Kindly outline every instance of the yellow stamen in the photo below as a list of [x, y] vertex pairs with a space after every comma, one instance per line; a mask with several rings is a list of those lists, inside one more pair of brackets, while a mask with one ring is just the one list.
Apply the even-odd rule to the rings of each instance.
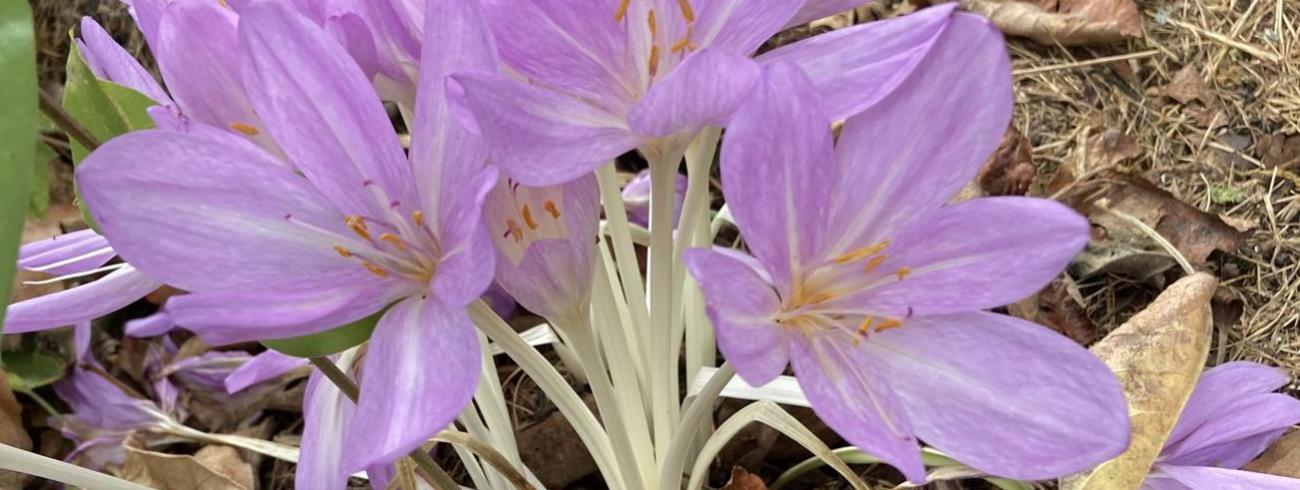
[[229, 8], [229, 5], [227, 0], [218, 0], [220, 5], [223, 7], [228, 8]]
[[695, 15], [693, 9], [688, 0], [677, 0], [678, 5], [686, 22], [691, 23], [695, 22]]
[[346, 225], [355, 233], [359, 236], [368, 241], [371, 240], [367, 225], [362, 217], [354, 215], [346, 217], [345, 220]]
[[352, 257], [353, 253], [347, 249], [339, 245], [334, 245], [333, 248], [339, 255], [345, 258]]
[[406, 245], [403, 240], [399, 237], [391, 233], [384, 233], [379, 236], [379, 239], [388, 242], [392, 244], [400, 251], [405, 251]]
[[424, 214], [421, 210], [416, 210], [412, 212], [412, 222], [418, 226], [424, 226]]
[[250, 137], [254, 137], [260, 134], [259, 130], [255, 127], [241, 122], [236, 122], [229, 125], [230, 129], [238, 132]]
[[659, 59], [659, 49], [657, 45], [651, 47], [648, 72], [651, 77], [655, 76], [657, 74]]
[[896, 319], [886, 319], [881, 322], [875, 326], [875, 332], [877, 333], [892, 329], [901, 327], [903, 325], [902, 322]]
[[627, 12], [630, 5], [630, 0], [622, 0], [619, 5], [615, 13], [615, 17], [614, 18], [615, 22], [622, 22]]
[[371, 262], [367, 261], [363, 261], [362, 265], [369, 271], [379, 277], [384, 278], [388, 277], [389, 273], [384, 269], [377, 265]]
[[689, 27], [686, 35], [671, 47], [671, 52], [676, 54], [685, 51], [689, 51], [694, 52], [696, 49], [696, 45], [690, 42], [691, 28]]
[[911, 273], [911, 269], [905, 266], [899, 268], [896, 272], [897, 277], [900, 281], [906, 279]]
[[657, 37], [657, 29], [655, 12], [652, 8], [648, 12], [647, 20], [650, 32], [650, 37], [652, 41]]
[[889, 242], [885, 240], [874, 244], [859, 248], [844, 254], [836, 258], [835, 261], [838, 265], [859, 260], [876, 254], [882, 251], [888, 246]]
[[528, 205], [524, 205], [521, 210], [521, 214], [526, 224], [530, 230], [536, 230], [539, 226], [534, 220], [532, 216], [530, 208]]
[[868, 314], [860, 324], [857, 329], [857, 333], [862, 336], [865, 336], [868, 332], [871, 326], [875, 321], [876, 317]]
[[560, 215], [558, 208], [554, 202], [550, 200], [546, 200], [544, 204], [544, 209], [547, 213], [551, 215], [553, 219], [558, 219]]
[[870, 273], [882, 264], [886, 260], [886, 256], [875, 256], [868, 262], [864, 268], [864, 273]]
[[522, 230], [514, 220], [507, 220], [507, 234], [513, 237], [516, 242], [517, 243], [522, 241], [523, 235]]

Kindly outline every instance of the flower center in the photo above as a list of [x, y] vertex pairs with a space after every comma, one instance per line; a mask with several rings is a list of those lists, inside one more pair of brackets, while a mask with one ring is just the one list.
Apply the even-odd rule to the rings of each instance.
[[910, 267], [898, 266], [892, 273], [884, 274], [889, 257], [883, 253], [889, 245], [888, 239], [855, 249], [829, 260], [813, 265], [808, 273], [796, 282], [790, 298], [786, 298], [776, 318], [778, 322], [806, 333], [827, 330], [840, 330], [853, 335], [855, 343], [871, 334], [901, 327], [912, 312], [910, 306], [904, 315], [887, 314], [862, 307], [859, 295], [869, 289], [886, 283], [905, 280], [911, 273]]
[[567, 237], [567, 228], [563, 217], [564, 205], [562, 186], [554, 186], [537, 188], [524, 186], [508, 178], [500, 179], [490, 198], [491, 204], [487, 206], [488, 222], [494, 243], [516, 266], [520, 263], [528, 249], [534, 242], [551, 239], [563, 239]]
[[[682, 36], [674, 41], [668, 47], [668, 51], [674, 54], [697, 51], [698, 47], [691, 40], [694, 32], [695, 14], [689, 0], [676, 0], [676, 4], [685, 27]], [[650, 79], [654, 79], [659, 72], [661, 53], [659, 38], [659, 27], [654, 7], [648, 7], [646, 18], [650, 41], [650, 50], [648, 56], [648, 73]], [[615, 13], [614, 19], [615, 23], [622, 23], [627, 15], [632, 0], [622, 0]]]

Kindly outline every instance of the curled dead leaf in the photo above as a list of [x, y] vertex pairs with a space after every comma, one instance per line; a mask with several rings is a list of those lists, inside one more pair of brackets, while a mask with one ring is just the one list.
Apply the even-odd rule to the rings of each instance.
[[1032, 145], [1028, 138], [1012, 126], [1004, 135], [997, 149], [985, 163], [977, 180], [981, 189], [988, 194], [997, 196], [1014, 195], [1025, 195], [1038, 174], [1032, 158]]
[[[8, 375], [0, 369], [0, 443], [28, 451], [32, 450], [32, 441], [23, 424], [22, 411], [22, 406], [17, 400], [8, 383]], [[0, 471], [0, 488], [21, 488], [31, 478], [25, 474], [9, 471]]]
[[1145, 309], [1089, 349], [1117, 375], [1126, 394], [1132, 426], [1129, 448], [1121, 455], [1087, 472], [1061, 479], [1061, 490], [1102, 490], [1138, 488], [1148, 473], [1176, 422], [1201, 373], [1208, 353], [1210, 326], [1209, 303], [1217, 286], [1217, 279], [1203, 272], [1182, 278], [1173, 284]]
[[1081, 345], [1089, 345], [1096, 341], [1099, 335], [1096, 325], [1089, 318], [1077, 285], [1067, 274], [1063, 274], [1032, 296], [1014, 304], [1008, 305], [1009, 312], [1014, 316], [1046, 326], [1070, 338]]
[[1108, 196], [1111, 208], [1135, 217], [1154, 229], [1167, 239], [1191, 262], [1198, 265], [1204, 264], [1212, 251], [1217, 250], [1227, 253], [1233, 253], [1242, 245], [1245, 235], [1226, 223], [1215, 214], [1205, 212], [1178, 199], [1171, 194], [1140, 178], [1129, 178], [1121, 185], [1114, 187]]
[[128, 455], [120, 471], [121, 478], [152, 488], [163, 490], [255, 490], [253, 468], [241, 459], [235, 449], [223, 446], [208, 446], [194, 456], [169, 454], [143, 449], [138, 440], [130, 439], [124, 445]]
[[1042, 44], [1072, 46], [1107, 44], [1143, 36], [1140, 14], [1132, 0], [1060, 0], [1054, 13], [1032, 3], [1006, 2], [991, 0], [958, 0], [963, 9], [985, 16], [1007, 35], [1026, 37]]

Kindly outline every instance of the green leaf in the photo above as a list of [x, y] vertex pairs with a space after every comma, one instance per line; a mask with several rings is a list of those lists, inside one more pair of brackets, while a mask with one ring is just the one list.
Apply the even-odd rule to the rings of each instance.
[[38, 141], [35, 147], [35, 156], [33, 160], [31, 179], [28, 186], [29, 191], [28, 208], [29, 214], [39, 219], [43, 219], [49, 204], [49, 162], [59, 156], [47, 145]]
[[271, 340], [262, 340], [262, 344], [272, 349], [291, 356], [307, 358], [314, 357], [321, 357], [341, 352], [368, 340], [379, 320], [387, 309], [368, 317], [339, 327], [309, 335]]
[[[70, 46], [66, 69], [67, 80], [63, 96], [63, 109], [98, 141], [102, 143], [127, 132], [151, 128], [154, 124], [146, 109], [159, 104], [147, 96], [131, 89], [96, 77], [84, 60], [74, 39]], [[70, 142], [74, 165], [80, 163], [88, 153], [87, 149], [70, 137]], [[86, 223], [98, 232], [98, 227], [81, 199], [76, 199], [77, 204]], [[70, 30], [69, 36], [74, 37]]]
[[5, 1], [0, 3], [0, 74], [0, 107], [4, 108], [4, 116], [0, 118], [0, 325], [3, 325], [4, 309], [11, 295], [18, 247], [26, 218], [28, 185], [37, 137], [38, 113], [34, 39], [32, 17], [27, 1]]
[[[118, 84], [97, 78], [86, 63], [75, 41], [71, 43], [66, 68], [67, 78], [63, 98], [64, 110], [90, 132], [100, 143], [130, 131], [152, 128], [154, 124], [146, 109], [159, 104], [146, 95]], [[71, 143], [74, 163], [79, 164], [88, 151], [73, 139]]]
[[18, 350], [20, 351], [5, 351], [3, 355], [3, 366], [8, 377], [8, 381], [13, 391], [27, 392], [54, 383], [63, 377], [66, 368], [61, 358], [55, 355], [38, 351]]

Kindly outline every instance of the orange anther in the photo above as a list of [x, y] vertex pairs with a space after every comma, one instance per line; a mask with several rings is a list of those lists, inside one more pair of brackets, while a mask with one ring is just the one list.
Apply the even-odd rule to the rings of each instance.
[[371, 240], [367, 225], [362, 217], [354, 215], [346, 217], [345, 220], [346, 225], [356, 234], [366, 240]]
[[554, 202], [550, 200], [546, 200], [544, 204], [544, 210], [554, 219], [558, 219], [560, 215], [558, 208]]
[[260, 132], [256, 127], [240, 122], [236, 122], [229, 125], [230, 129], [251, 137], [259, 136]]
[[876, 256], [869, 260], [864, 268], [864, 273], [870, 273], [882, 264], [886, 260], [886, 256]]
[[339, 255], [345, 258], [352, 257], [353, 253], [347, 249], [339, 245], [334, 245], [333, 248]]
[[416, 210], [412, 212], [412, 222], [418, 226], [424, 226], [424, 214], [421, 210]]
[[911, 269], [905, 266], [899, 268], [895, 273], [900, 281], [906, 279], [911, 273]]
[[377, 265], [371, 262], [367, 261], [363, 261], [362, 265], [369, 271], [379, 277], [384, 278], [388, 277], [389, 273], [384, 269]]
[[619, 5], [615, 13], [614, 18], [615, 22], [622, 22], [627, 12], [630, 5], [630, 0], [622, 0]]
[[403, 251], [406, 249], [406, 245], [402, 239], [396, 235], [389, 233], [384, 233], [379, 236], [379, 240], [385, 241], [395, 246], [399, 251]]
[[902, 322], [896, 319], [885, 319], [875, 326], [875, 332], [879, 333], [888, 330], [901, 327], [903, 324]]
[[530, 230], [534, 230], [538, 229], [539, 225], [535, 222], [532, 216], [530, 208], [528, 205], [524, 205], [521, 210], [521, 215]]

